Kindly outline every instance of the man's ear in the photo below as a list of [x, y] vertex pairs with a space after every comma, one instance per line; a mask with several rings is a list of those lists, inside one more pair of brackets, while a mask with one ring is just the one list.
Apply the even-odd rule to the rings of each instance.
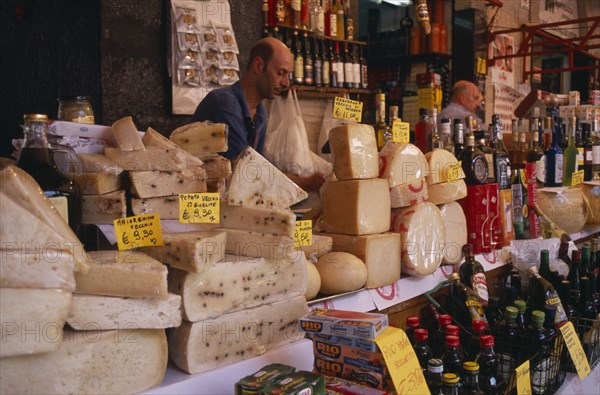
[[259, 57], [257, 57], [254, 59], [253, 66], [253, 70], [257, 73], [261, 73], [264, 69], [265, 63], [263, 59]]

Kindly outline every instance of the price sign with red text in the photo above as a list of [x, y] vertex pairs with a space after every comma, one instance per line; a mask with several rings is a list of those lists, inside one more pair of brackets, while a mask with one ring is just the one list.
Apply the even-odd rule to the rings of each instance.
[[160, 246], [163, 244], [159, 213], [143, 215], [117, 219], [113, 221], [117, 240], [118, 251], [120, 251], [147, 246]]

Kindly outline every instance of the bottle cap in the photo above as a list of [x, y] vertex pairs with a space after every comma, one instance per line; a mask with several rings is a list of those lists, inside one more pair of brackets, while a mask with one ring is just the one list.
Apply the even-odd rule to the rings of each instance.
[[417, 340], [424, 341], [428, 340], [428, 330], [426, 329], [416, 329], [414, 333], [415, 333], [415, 339]]
[[446, 118], [442, 118], [444, 119], [441, 119], [440, 123], [450, 123], [450, 120]]
[[443, 375], [443, 379], [444, 383], [453, 384], [455, 384], [459, 382], [459, 379], [457, 375], [453, 373], [444, 373]]
[[514, 301], [514, 308], [515, 306], [519, 314], [524, 314], [526, 310], [527, 306], [526, 302], [524, 300], [518, 299]]
[[541, 260], [544, 261], [549, 261], [549, 251], [545, 249], [542, 249], [540, 255], [541, 253]]
[[480, 333], [484, 331], [486, 326], [486, 322], [482, 320], [473, 320], [472, 323], [472, 327], [474, 331], [475, 332]]
[[459, 336], [460, 330], [460, 328], [456, 325], [455, 325], [450, 324], [445, 327], [446, 331], [446, 334], [449, 335]]
[[531, 314], [531, 318], [532, 324], [537, 327], [542, 327], [545, 320], [545, 313], [542, 311], [538, 310], [534, 310]]
[[428, 360], [428, 371], [432, 373], [442, 373], [443, 371], [443, 361], [437, 358], [433, 358]]
[[445, 339], [445, 343], [446, 347], [450, 348], [451, 347], [459, 347], [460, 345], [460, 338], [457, 336], [452, 335], [448, 335]]
[[451, 281], [455, 281], [460, 280], [460, 277], [458, 273], [454, 272], [448, 276], [448, 280]]
[[23, 118], [25, 122], [47, 122], [49, 117], [45, 114], [24, 114]]
[[450, 315], [446, 314], [441, 314], [438, 319], [441, 326], [443, 328], [452, 323], [452, 318]]
[[536, 266], [532, 266], [528, 268], [526, 272], [527, 275], [537, 274], [538, 272], [538, 270]]
[[516, 318], [518, 314], [518, 310], [516, 307], [512, 306], [507, 306], [505, 309], [505, 314], [507, 318], [511, 318], [514, 319]]
[[420, 320], [419, 317], [415, 316], [408, 316], [406, 320], [407, 327], [412, 328], [418, 328], [420, 324]]
[[479, 364], [473, 361], [467, 361], [463, 363], [463, 369], [468, 372], [474, 372], [479, 371]]
[[483, 347], [493, 347], [494, 345], [494, 337], [491, 335], [484, 335], [480, 336], [480, 346]]

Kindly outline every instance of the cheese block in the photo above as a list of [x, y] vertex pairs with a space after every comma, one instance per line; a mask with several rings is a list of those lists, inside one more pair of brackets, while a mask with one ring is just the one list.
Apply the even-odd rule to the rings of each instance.
[[[431, 185], [450, 181], [448, 180], [448, 172], [452, 165], [458, 164], [458, 161], [454, 155], [445, 149], [436, 149], [425, 154], [425, 157], [428, 163], [428, 173], [426, 176], [427, 185]], [[458, 165], [459, 173], [458, 179], [464, 179], [465, 177], [464, 171]]]
[[71, 291], [75, 289], [74, 266], [74, 260], [72, 255], [66, 251], [46, 249], [42, 251], [31, 253], [17, 249], [10, 250], [0, 250], [0, 288], [58, 288]]
[[236, 160], [228, 192], [228, 201], [230, 205], [270, 208], [287, 208], [307, 198], [307, 193], [298, 186], [262, 156], [250, 147], [247, 147]]
[[0, 392], [6, 394], [113, 394], [136, 393], [160, 385], [164, 376], [168, 360], [167, 340], [163, 329], [143, 330], [127, 328], [113, 331], [79, 331], [65, 330], [63, 341], [56, 343], [58, 350], [44, 354], [0, 359]]
[[232, 313], [225, 314], [217, 318], [192, 323], [184, 321], [180, 327], [173, 329], [169, 332], [169, 353], [174, 363], [181, 369], [192, 374], [198, 373], [244, 360], [263, 354], [267, 351], [283, 344], [300, 340], [304, 338], [304, 334], [298, 330], [298, 319], [308, 313], [306, 301], [302, 295], [282, 301], [266, 304]]
[[467, 223], [465, 215], [460, 204], [456, 202], [450, 202], [439, 206], [445, 228], [445, 238], [444, 253], [442, 263], [445, 264], [458, 264], [462, 259], [462, 248], [467, 242]]
[[327, 253], [332, 251], [333, 245], [333, 239], [329, 236], [321, 234], [315, 234], [313, 228], [312, 240], [312, 244], [308, 246], [304, 246], [298, 247], [301, 251], [303, 251], [307, 259], [312, 262], [316, 262], [319, 257]]
[[461, 178], [461, 180], [430, 185], [428, 187], [428, 196], [427, 201], [433, 204], [438, 205], [459, 200], [467, 196], [467, 187], [465, 182]]
[[115, 219], [126, 217], [126, 202], [125, 191], [121, 190], [101, 195], [83, 195], [81, 200], [82, 208], [82, 223], [89, 224], [112, 224]]
[[186, 151], [182, 149], [166, 137], [152, 128], [150, 126], [145, 133], [142, 141], [146, 147], [153, 147], [172, 150], [177, 150], [181, 151], [185, 157], [185, 163], [186, 167], [199, 167], [203, 165], [203, 161], [196, 157], [190, 154]]
[[129, 171], [153, 171], [157, 170], [164, 171], [177, 171], [186, 168], [186, 156], [179, 150], [175, 150], [152, 147], [149, 147], [142, 151], [124, 151], [117, 148], [106, 147], [104, 151], [105, 155], [115, 162], [123, 169]]
[[182, 315], [180, 310], [181, 304], [181, 296], [170, 293], [166, 299], [154, 298], [125, 298], [108, 296], [86, 295], [80, 295], [74, 294], [69, 316], [67, 322], [74, 330], [104, 330], [130, 328], [141, 329], [152, 329], [178, 327], [181, 323]]
[[157, 260], [170, 266], [170, 267], [196, 273], [202, 272], [206, 267], [211, 265], [224, 259], [225, 255], [226, 233], [221, 231], [207, 231], [201, 232], [163, 233], [163, 246], [144, 247], [140, 250], [153, 257]]
[[423, 276], [435, 272], [439, 267], [443, 259], [445, 238], [445, 226], [439, 208], [430, 202], [423, 202], [411, 207], [392, 210], [392, 231], [400, 233], [402, 239], [401, 260], [403, 273], [415, 276]]
[[298, 256], [303, 256], [302, 252], [296, 249], [292, 238], [288, 236], [274, 235], [243, 230], [227, 228], [219, 228], [219, 230], [226, 232], [226, 253], [229, 254], [250, 257], [260, 257], [273, 260], [285, 258], [294, 259], [299, 259]]
[[223, 202], [220, 207], [220, 225], [226, 228], [232, 228], [270, 234], [293, 237], [295, 228], [296, 216], [294, 212], [288, 209], [282, 209], [274, 208], [270, 209], [241, 206], [233, 206]]
[[307, 276], [307, 288], [305, 293], [305, 297], [307, 301], [313, 300], [317, 295], [321, 287], [321, 280], [319, 272], [314, 263], [308, 261], [306, 262]]
[[206, 171], [207, 175], [207, 180], [215, 182], [221, 179], [228, 179], [232, 174], [232, 170], [231, 161], [224, 157], [217, 154], [209, 154], [205, 155], [201, 155], [200, 158], [203, 162], [203, 167]]
[[290, 298], [295, 296], [304, 295], [307, 285], [306, 260], [302, 257], [296, 260], [288, 259], [266, 260], [262, 258], [250, 258], [231, 255], [227, 255], [224, 260], [208, 267], [201, 273], [193, 273], [172, 269], [169, 274], [169, 290], [182, 296], [182, 304], [184, 317], [187, 321], [194, 322], [218, 317], [224, 314]]
[[[4, 233], [0, 238], [3, 244], [2, 248], [7, 249], [11, 248], [11, 240], [18, 244], [12, 246], [28, 250], [27, 245], [23, 245], [27, 238], [32, 237], [38, 243], [34, 246], [36, 250], [41, 247], [69, 251], [73, 256], [76, 271], [85, 272], [89, 269], [89, 261], [83, 245], [44, 194], [35, 180], [27, 173], [16, 166], [3, 162], [0, 166], [0, 177], [3, 187], [0, 191], [0, 206], [8, 205], [9, 200], [18, 204], [25, 217], [17, 216], [15, 224], [4, 216], [4, 209], [0, 208], [0, 213], [2, 217], [2, 231], [6, 230], [9, 237], [5, 238]], [[50, 241], [59, 245], [44, 244], [39, 238], [54, 239]], [[48, 231], [52, 236], [37, 233]], [[38, 230], [33, 230], [40, 225]], [[24, 213], [30, 213], [29, 217]]]
[[321, 285], [320, 292], [329, 295], [343, 293], [359, 289], [364, 286], [367, 279], [367, 269], [363, 261], [354, 255], [344, 252], [331, 252], [320, 257], [315, 265], [319, 273], [321, 281]]
[[133, 215], [140, 215], [154, 213], [159, 213], [161, 220], [166, 220], [170, 219], [172, 220], [179, 219], [179, 196], [162, 196], [164, 197], [140, 198], [131, 198], [131, 204]]
[[206, 192], [206, 173], [204, 169], [200, 167], [182, 169], [176, 172], [166, 171], [133, 171], [129, 172], [132, 193], [139, 198], [147, 198], [174, 195], [189, 193], [199, 193]]
[[162, 263], [139, 251], [131, 250], [126, 253], [120, 254], [112, 250], [106, 250], [93, 252], [93, 264], [90, 270], [85, 274], [76, 273], [76, 293], [84, 294], [141, 298], [146, 297], [158, 297], [163, 299], [168, 297], [167, 284], [167, 268]]
[[424, 179], [420, 178], [401, 185], [397, 185], [390, 188], [390, 200], [392, 208], [397, 208], [410, 206], [427, 200], [428, 196], [428, 186]]
[[134, 123], [131, 116], [127, 116], [118, 120], [112, 124], [113, 136], [118, 147], [123, 151], [140, 151], [145, 149], [144, 145], [138, 133], [137, 128]]
[[77, 153], [77, 157], [79, 160], [81, 167], [81, 171], [84, 173], [102, 173], [116, 175], [120, 175], [123, 170], [120, 166], [105, 155], [101, 154], [87, 153]]
[[360, 179], [377, 178], [379, 173], [379, 162], [377, 146], [374, 130], [372, 126], [363, 124], [346, 124], [333, 128], [329, 133], [329, 140], [333, 161], [335, 175], [340, 180]]
[[228, 149], [228, 125], [223, 123], [201, 122], [195, 122], [180, 127], [174, 130], [170, 136], [170, 140], [186, 151], [194, 155], [199, 155], [211, 153], [224, 152]]
[[390, 220], [390, 195], [387, 180], [377, 179], [354, 180], [327, 182], [322, 188], [321, 197], [323, 209], [323, 227], [327, 233], [338, 233], [358, 235], [381, 233], [389, 230]]
[[326, 234], [333, 239], [333, 251], [346, 252], [356, 256], [363, 261], [367, 269], [367, 277], [365, 285], [368, 288], [376, 288], [391, 284], [400, 279], [401, 269], [401, 238], [399, 234], [389, 232], [385, 233], [359, 236], [344, 235], [342, 234]]
[[411, 181], [423, 178], [428, 174], [428, 166], [426, 158], [416, 145], [408, 143], [397, 143], [387, 142], [379, 154], [379, 177], [388, 180], [390, 187], [406, 184]]
[[[1, 323], [0, 330], [1, 343], [0, 352], [0, 361], [9, 356], [43, 353], [55, 350], [59, 347], [65, 321], [68, 316], [72, 297], [71, 292], [59, 289], [24, 289], [2, 288], [0, 292], [0, 319]], [[1, 376], [4, 369], [0, 369]]]
[[119, 175], [103, 172], [99, 172], [84, 172], [79, 175], [71, 174], [72, 179], [80, 186], [83, 195], [101, 195], [121, 189], [121, 179]]
[[587, 199], [590, 206], [589, 214], [585, 223], [589, 225], [596, 224], [600, 224], [600, 181], [591, 181], [583, 184], [582, 187], [584, 194]]

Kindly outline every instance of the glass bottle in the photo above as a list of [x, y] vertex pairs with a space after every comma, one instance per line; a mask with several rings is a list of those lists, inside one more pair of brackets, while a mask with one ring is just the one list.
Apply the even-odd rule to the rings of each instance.
[[90, 124], [94, 124], [95, 121], [93, 109], [91, 105], [91, 98], [87, 96], [77, 96], [73, 97], [68, 97], [59, 99], [58, 116], [59, 120], [70, 122]]
[[550, 187], [557, 187], [562, 186], [563, 176], [563, 152], [559, 145], [558, 132], [559, 128], [558, 125], [552, 126], [552, 118], [546, 116], [544, 126], [549, 129], [552, 134], [552, 140], [551, 147], [546, 152], [546, 182], [545, 186]]
[[315, 38], [314, 46], [315, 50], [314, 71], [314, 80], [315, 86], [319, 87], [323, 86], [323, 60], [320, 42]]
[[570, 267], [571, 265], [571, 259], [568, 254], [569, 248], [569, 242], [567, 241], [561, 241], [559, 248], [558, 257], [560, 259], [564, 262]]
[[557, 292], [551, 284], [540, 276], [537, 267], [533, 266], [526, 271], [529, 278], [528, 304], [531, 309], [536, 309], [540, 310], [547, 306], [556, 312], [554, 323], [556, 329], [563, 325], [568, 321], [563, 307]]
[[499, 115], [495, 114], [492, 117], [492, 127], [491, 134], [494, 166], [494, 172], [496, 176], [496, 183], [498, 183], [500, 189], [510, 189], [510, 177], [511, 173], [510, 166], [509, 155], [503, 140], [503, 132], [502, 123]]
[[361, 66], [360, 59], [358, 55], [358, 45], [354, 44], [351, 55], [352, 63], [352, 69], [353, 79], [352, 88], [361, 88]]
[[529, 150], [527, 156], [527, 163], [535, 163], [536, 167], [536, 177], [541, 186], [543, 186], [545, 182], [545, 170], [544, 157], [545, 153], [543, 149], [540, 145], [539, 138], [539, 122], [537, 118], [533, 118], [531, 122], [532, 124], [530, 128], [531, 130], [531, 138]]
[[344, 5], [345, 28], [345, 39], [350, 41], [354, 40], [355, 36], [354, 31], [354, 19], [351, 14], [350, 11], [351, 7], [350, 2], [350, 0], [345, 0]]
[[390, 127], [386, 124], [385, 119], [385, 94], [381, 93], [376, 95], [377, 106], [376, 119], [376, 123], [374, 127], [376, 136], [377, 146], [378, 150], [380, 151], [386, 143], [392, 139], [391, 131]]
[[361, 69], [361, 75], [360, 88], [365, 89], [369, 88], [368, 87], [368, 67], [366, 57], [365, 59], [364, 54], [362, 46], [359, 46], [359, 53]]
[[447, 334], [447, 328], [452, 322], [452, 317], [448, 314], [440, 314], [438, 318], [439, 326], [439, 330], [434, 334], [438, 337], [437, 344], [439, 344], [439, 348], [436, 350], [434, 350], [434, 355], [441, 358], [445, 349], [445, 341]]
[[480, 388], [487, 394], [502, 393], [503, 380], [500, 374], [499, 363], [499, 359], [494, 350], [495, 338], [491, 335], [482, 335], [480, 338], [480, 352], [475, 361], [480, 365], [479, 378]]
[[580, 282], [579, 280], [581, 276], [580, 272], [581, 252], [577, 250], [573, 250], [571, 257], [571, 262], [569, 272], [567, 276], [567, 280], [569, 280], [571, 287], [571, 297], [574, 302], [578, 304], [580, 293]]
[[323, 65], [322, 78], [324, 87], [328, 87], [332, 85], [331, 78], [331, 60], [330, 53], [327, 52], [327, 47], [324, 39], [319, 39], [322, 52]]
[[335, 43], [335, 50], [336, 56], [338, 60], [336, 64], [337, 76], [337, 85], [335, 85], [339, 88], [343, 88], [345, 85], [344, 64], [344, 60], [340, 53], [339, 44], [340, 44], [337, 40]]
[[462, 122], [460, 119], [456, 119], [453, 121], [454, 133], [454, 153], [455, 157], [459, 158], [464, 150], [464, 130]]
[[570, 117], [568, 127], [568, 144], [563, 153], [564, 158], [563, 169], [563, 186], [572, 186], [572, 174], [578, 170], [578, 151], [575, 145], [576, 117]]
[[443, 382], [443, 376], [442, 378], [443, 370], [443, 363], [441, 359], [433, 358], [428, 361], [428, 366], [425, 375], [426, 382], [429, 388], [431, 395], [438, 395], [443, 394], [442, 390]]
[[301, 28], [305, 30], [309, 30], [310, 26], [310, 17], [309, 4], [309, 0], [301, 0], [301, 13], [300, 11], [301, 19]]
[[488, 163], [483, 153], [475, 145], [475, 139], [473, 134], [468, 134], [466, 138], [466, 146], [458, 159], [460, 161], [462, 161], [462, 169], [466, 176], [465, 181], [468, 185], [475, 185], [486, 184], [488, 177]]
[[549, 388], [551, 373], [549, 370], [551, 354], [554, 346], [555, 335], [553, 336], [548, 330], [544, 328], [545, 316], [544, 311], [534, 310], [531, 315], [531, 324], [528, 330], [528, 337], [534, 342], [533, 347], [536, 351], [530, 361], [530, 372], [532, 391], [536, 394], [546, 394]]
[[452, 132], [450, 120], [445, 118], [440, 121], [440, 132], [441, 142], [442, 148], [448, 151], [454, 155], [455, 153], [455, 149], [454, 142], [452, 136]]
[[460, 277], [458, 273], [453, 273], [447, 278], [450, 282], [450, 306], [453, 310], [453, 315], [459, 322], [463, 324], [472, 322], [474, 320], [482, 320], [487, 322], [483, 308], [476, 293], [470, 288], [465, 285], [460, 281]]
[[461, 377], [462, 388], [461, 389], [461, 394], [470, 395], [483, 395], [484, 393], [479, 387], [479, 364], [473, 361], [467, 361], [463, 363], [463, 373]]
[[262, 0], [262, 13], [263, 25], [264, 27], [269, 26], [269, 0]]
[[407, 336], [411, 343], [412, 344], [414, 345], [415, 341], [414, 336], [414, 332], [415, 330], [420, 328], [420, 320], [418, 316], [410, 316], [406, 318], [406, 328], [405, 332]]
[[325, 33], [328, 37], [332, 37], [337, 38], [337, 13], [333, 8], [333, 4], [335, 4], [335, 0], [331, 1], [332, 0], [327, 0], [325, 12]]
[[598, 311], [596, 306], [593, 300], [591, 290], [591, 282], [589, 277], [584, 276], [580, 278], [581, 294], [579, 305], [579, 311], [582, 317], [591, 320], [596, 320], [598, 316]]
[[334, 51], [332, 45], [333, 45], [331, 40], [329, 43], [329, 49], [330, 63], [329, 61], [330, 69], [330, 87], [338, 87], [339, 85], [339, 58], [337, 52]]
[[437, 110], [438, 109], [434, 108], [430, 110], [429, 120], [430, 122], [431, 136], [431, 140], [429, 143], [429, 151], [436, 149], [443, 149], [443, 142], [440, 135], [439, 131], [437, 127]]
[[509, 157], [511, 165], [513, 170], [524, 167], [523, 163], [526, 159], [522, 157], [522, 152], [521, 147], [519, 141], [519, 121], [516, 119], [512, 119], [512, 129], [511, 148], [509, 151]]
[[481, 320], [474, 320], [472, 323], [472, 333], [467, 343], [466, 352], [466, 360], [474, 361], [480, 351], [480, 337], [485, 334], [486, 329], [487, 325], [485, 321]]
[[404, 15], [400, 22], [400, 49], [401, 55], [406, 55], [410, 54], [410, 39], [411, 31], [413, 27], [413, 21], [409, 15], [409, 6], [405, 6]]
[[510, 275], [510, 285], [507, 293], [507, 297], [506, 304], [509, 305], [513, 305], [515, 300], [522, 299], [522, 291], [521, 276], [518, 270], [512, 268]]
[[419, 328], [414, 331], [415, 341], [413, 348], [422, 369], [426, 370], [428, 361], [433, 357], [432, 351], [428, 344], [428, 329]]
[[345, 22], [344, 13], [344, 9], [342, 4], [342, 0], [334, 0], [333, 6], [333, 10], [336, 14], [336, 36], [338, 39], [345, 40], [345, 28], [344, 24]]
[[581, 120], [582, 119], [578, 117], [576, 120], [575, 139], [575, 145], [578, 151], [577, 156], [577, 164], [578, 170], [582, 170], [584, 165], [584, 151], [583, 134], [583, 130]]
[[423, 326], [428, 329], [430, 335], [429, 338], [429, 345], [433, 352], [436, 356], [441, 354], [442, 345], [441, 340], [439, 336], [440, 332], [439, 313], [437, 309], [434, 305], [430, 303], [426, 308], [424, 312], [424, 322]]
[[591, 134], [591, 123], [582, 123], [582, 129], [583, 151], [584, 161], [583, 165], [584, 175], [584, 181], [592, 181], [593, 152], [593, 146]]
[[[496, 178], [494, 164], [494, 151], [492, 147], [488, 143], [485, 137], [485, 133], [482, 131], [477, 131], [472, 134], [475, 136], [475, 143], [477, 148], [479, 148], [484, 155], [488, 166], [488, 174], [487, 183], [496, 183]], [[489, 128], [489, 133], [491, 133], [491, 128]]]
[[463, 246], [462, 250], [465, 260], [460, 266], [459, 271], [460, 278], [462, 283], [474, 290], [477, 295], [482, 306], [487, 306], [488, 304], [489, 294], [487, 285], [487, 281], [484, 268], [475, 258], [473, 246], [470, 242]]
[[275, 11], [275, 23], [281, 25], [285, 24], [287, 11], [286, 13], [286, 5], [284, 0], [276, 0]]
[[443, 373], [443, 381], [442, 394], [447, 395], [459, 395], [460, 382], [458, 374], [452, 373]]
[[558, 289], [558, 290], [561, 301], [565, 310], [565, 315], [566, 313], [568, 319], [573, 319], [571, 318], [577, 316], [578, 313], [574, 306], [572, 302], [571, 291], [571, 285], [569, 280], [562, 280]]
[[[389, 126], [393, 131], [393, 126], [395, 121], [398, 120], [399, 116], [399, 107], [397, 106], [390, 106], [389, 109]], [[393, 134], [392, 132], [392, 136], [393, 138]]]
[[427, 153], [429, 150], [429, 144], [431, 133], [431, 125], [429, 119], [428, 110], [421, 108], [419, 111], [419, 122], [415, 126], [415, 145], [420, 149], [423, 154]]
[[520, 299], [514, 302], [514, 306], [517, 310], [516, 324], [521, 332], [522, 333], [524, 333], [527, 327], [527, 324], [529, 320], [526, 319], [526, 315], [527, 305], [525, 301]]
[[592, 180], [600, 180], [600, 130], [598, 125], [598, 121], [594, 118], [592, 121], [591, 127], [592, 141]]
[[489, 328], [493, 329], [501, 318], [500, 307], [500, 298], [495, 296], [489, 296], [488, 306], [484, 310], [488, 324]]
[[354, 78], [352, 58], [349, 53], [348, 42], [344, 42], [343, 66], [344, 68], [344, 87], [349, 89], [354, 87]]
[[301, 86], [304, 82], [304, 58], [302, 52], [302, 44], [300, 39], [298, 35], [298, 31], [293, 31], [294, 53], [294, 83]]
[[591, 258], [591, 248], [590, 244], [586, 241], [581, 248], [580, 274], [581, 277], [585, 276], [587, 277], [591, 277], [590, 256]]
[[308, 33], [304, 31], [303, 35], [304, 49], [304, 83], [306, 85], [314, 85], [314, 65], [313, 56], [314, 54], [311, 48], [310, 40], [308, 37]]
[[444, 372], [451, 373], [460, 374], [464, 360], [463, 354], [460, 349], [460, 338], [457, 336], [452, 336], [450, 335], [445, 337], [445, 350], [442, 356], [442, 359], [444, 367]]

